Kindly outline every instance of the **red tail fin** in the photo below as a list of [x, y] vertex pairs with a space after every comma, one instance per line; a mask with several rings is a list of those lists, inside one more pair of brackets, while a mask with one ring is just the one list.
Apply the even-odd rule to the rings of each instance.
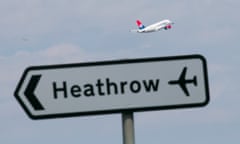
[[142, 24], [143, 23], [139, 20], [136, 20], [136, 23], [139, 28]]
[[139, 29], [144, 29], [145, 27], [140, 20], [136, 20], [136, 23]]

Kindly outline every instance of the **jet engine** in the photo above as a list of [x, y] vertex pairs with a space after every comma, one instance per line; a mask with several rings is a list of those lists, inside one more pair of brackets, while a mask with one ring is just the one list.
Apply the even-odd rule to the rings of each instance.
[[166, 26], [165, 25], [164, 29], [167, 30], [172, 28], [172, 26], [170, 24]]

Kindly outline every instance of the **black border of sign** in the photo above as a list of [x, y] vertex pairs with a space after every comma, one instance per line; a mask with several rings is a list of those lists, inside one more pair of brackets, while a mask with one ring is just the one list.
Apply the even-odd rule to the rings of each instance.
[[[160, 110], [173, 109], [182, 108], [199, 107], [204, 106], [208, 104], [210, 100], [209, 92], [209, 88], [207, 70], [207, 61], [202, 55], [196, 54], [192, 55], [173, 56], [165, 57], [158, 57], [146, 58], [130, 59], [112, 60], [108, 61], [92, 62], [79, 63], [69, 64], [49, 65], [41, 66], [33, 66], [26, 68], [20, 80], [14, 93], [15, 97], [29, 117], [34, 120], [41, 119], [59, 118], [89, 115], [109, 114], [113, 113], [130, 112], [128, 111], [135, 112], [145, 111], [156, 110]], [[83, 112], [55, 114], [43, 115], [36, 116], [31, 114], [31, 113], [25, 105], [18, 94], [27, 75], [29, 71], [41, 70], [52, 69], [60, 69], [64, 68], [81, 67], [95, 66], [110, 65], [125, 64], [138, 63], [142, 63], [160, 61], [162, 61], [183, 60], [181, 59], [198, 59], [202, 60], [203, 64], [204, 77], [205, 83], [205, 92], [206, 98], [204, 102], [200, 103], [185, 104], [166, 106], [161, 106], [155, 107], [126, 109], [110, 110], [95, 111], [89, 112]]]

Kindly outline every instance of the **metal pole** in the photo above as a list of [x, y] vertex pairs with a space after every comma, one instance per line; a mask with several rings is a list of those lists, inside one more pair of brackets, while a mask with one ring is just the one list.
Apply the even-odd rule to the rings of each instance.
[[125, 112], [123, 113], [122, 114], [122, 124], [123, 132], [122, 130], [123, 134], [123, 144], [135, 144], [134, 131], [134, 119], [133, 112]]

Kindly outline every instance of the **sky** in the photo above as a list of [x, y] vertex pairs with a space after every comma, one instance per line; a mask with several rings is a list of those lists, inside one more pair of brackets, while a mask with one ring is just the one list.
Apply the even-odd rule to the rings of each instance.
[[[240, 60], [239, 55], [240, 19], [238, 18], [240, 2], [235, 0], [172, 0], [168, 1], [144, 0], [120, 1], [100, 0], [54, 0], [50, 1], [44, 0], [14, 0], [8, 1], [0, 0], [0, 65], [1, 69], [0, 80], [0, 142], [6, 144], [24, 143], [29, 144], [56, 143], [60, 144], [71, 143], [87, 143], [122, 144], [122, 127], [121, 114], [115, 114], [41, 120], [33, 120], [29, 118], [15, 98], [13, 94], [24, 70], [30, 66], [76, 63], [93, 61], [114, 60], [129, 58], [160, 57], [168, 56], [200, 54], [207, 59], [210, 94], [210, 102], [206, 107], [183, 109], [141, 112], [134, 113], [135, 138], [136, 144], [147, 144], [163, 143], [168, 144], [179, 143], [189, 144], [216, 143], [220, 144], [233, 143], [239, 143], [240, 124], [239, 85]], [[165, 19], [170, 19], [175, 23], [171, 29], [147, 34], [132, 33], [128, 30], [137, 28], [135, 22], [138, 18], [146, 25]]]

